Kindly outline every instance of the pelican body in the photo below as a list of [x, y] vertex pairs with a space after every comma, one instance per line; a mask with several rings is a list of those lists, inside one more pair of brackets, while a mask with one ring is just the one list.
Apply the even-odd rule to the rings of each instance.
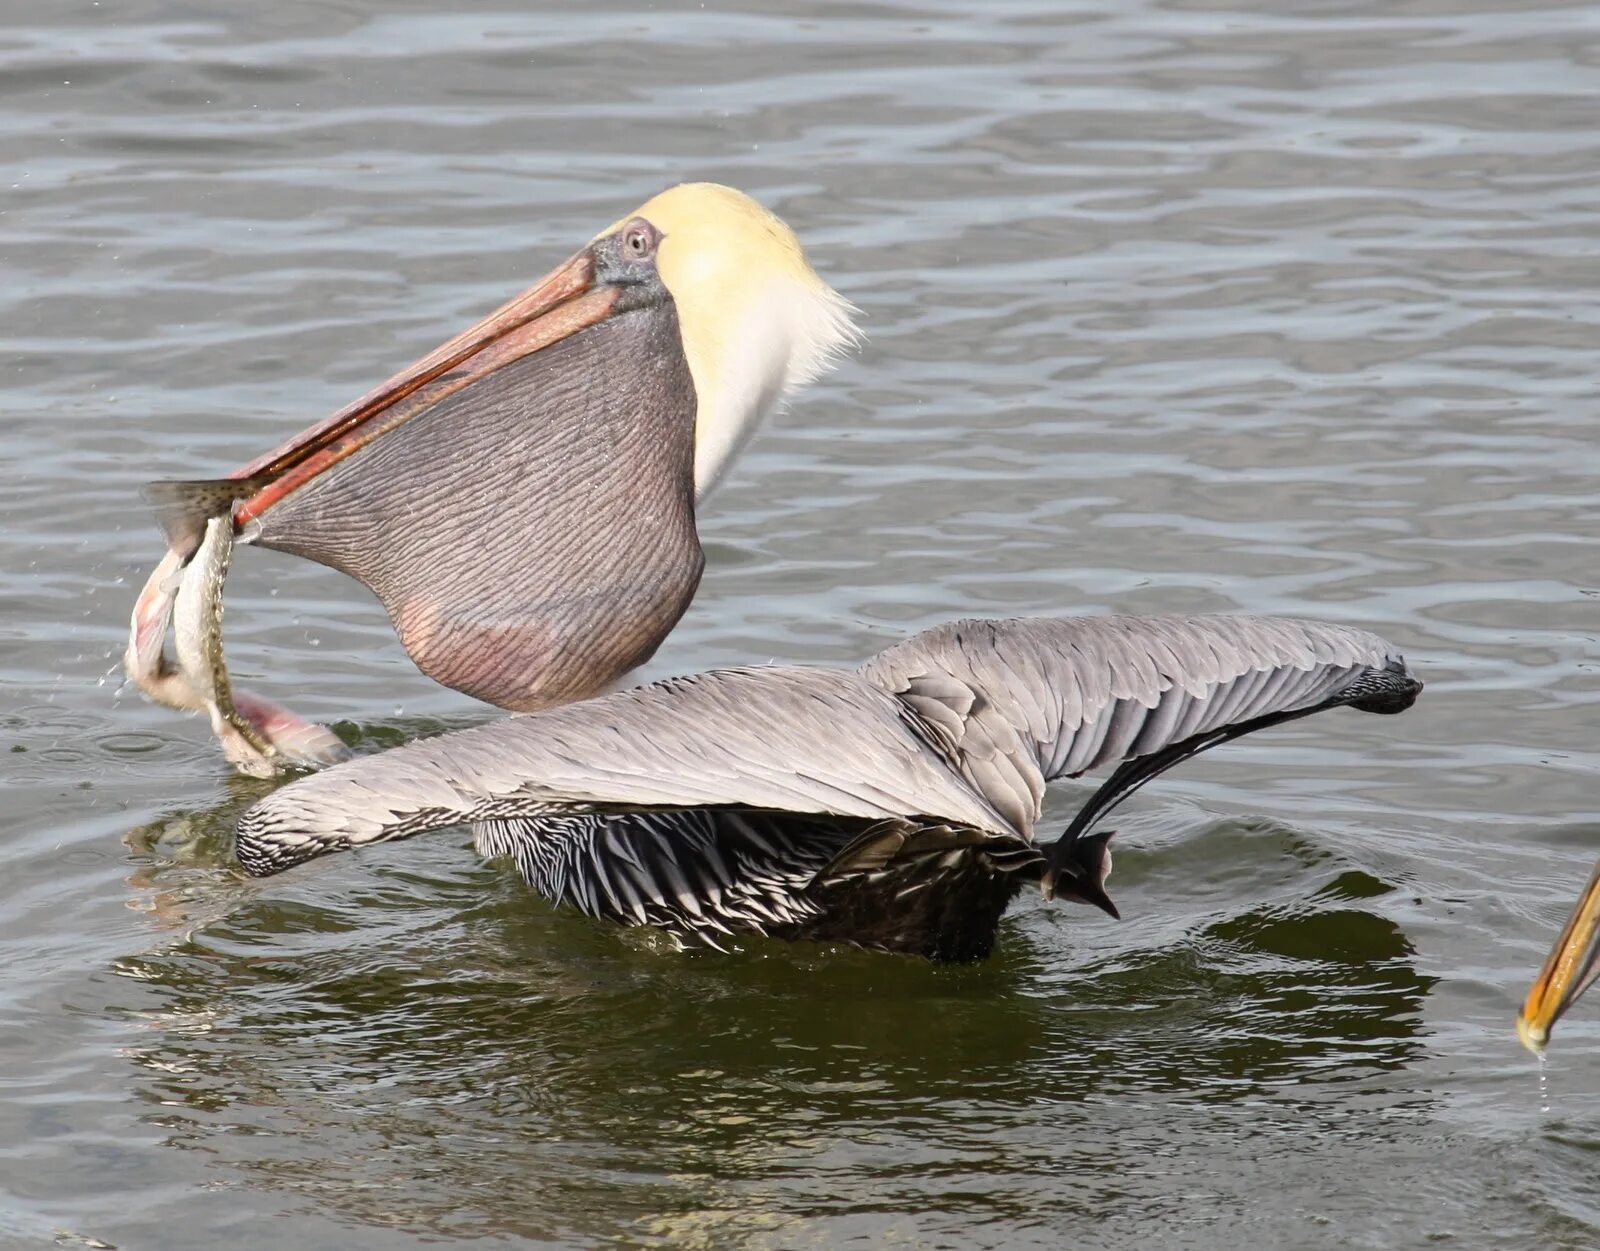
[[[229, 518], [237, 540], [291, 552], [342, 571], [374, 591], [418, 668], [443, 684], [506, 709], [533, 710], [592, 695], [650, 657], [691, 603], [704, 565], [694, 511], [763, 418], [785, 397], [816, 376], [854, 336], [849, 306], [815, 275], [788, 226], [737, 190], [688, 183], [665, 192], [607, 230], [522, 295], [337, 413], [219, 481], [158, 483], [149, 488], [170, 546], [136, 606], [126, 663], [130, 676], [157, 701], [191, 709], [207, 702], [184, 679], [194, 663], [167, 663], [163, 646], [171, 605], [211, 520]], [[244, 741], [261, 743], [250, 771], [272, 772], [276, 750], [302, 740], [304, 723], [277, 708], [257, 725], [250, 714], [265, 702], [240, 694]]]
[[[1388, 714], [1408, 708], [1422, 688], [1399, 653], [1375, 635], [1341, 626], [1253, 617], [1102, 618], [955, 621], [908, 639], [849, 671], [787, 665], [723, 670], [675, 678], [423, 741], [340, 765], [277, 790], [242, 815], [236, 855], [249, 873], [266, 877], [321, 855], [469, 823], [481, 854], [511, 857], [529, 883], [548, 898], [622, 925], [647, 925], [714, 946], [730, 933], [831, 940], [952, 962], [987, 957], [1004, 910], [1024, 886], [1117, 913], [1105, 889], [1111, 836], [1092, 827], [1130, 793], [1172, 765], [1241, 734], [1338, 706]], [[1114, 763], [1119, 765], [1056, 841], [1041, 845], [1034, 836], [1047, 783]]]

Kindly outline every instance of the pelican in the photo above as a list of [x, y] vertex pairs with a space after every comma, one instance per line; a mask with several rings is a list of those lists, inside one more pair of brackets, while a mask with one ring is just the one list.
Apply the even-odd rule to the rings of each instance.
[[[1377, 635], [1340, 625], [1248, 616], [1110, 617], [954, 621], [907, 639], [852, 670], [780, 665], [711, 671], [662, 681], [421, 741], [340, 765], [285, 786], [244, 812], [237, 829], [236, 856], [249, 874], [265, 877], [322, 855], [470, 823], [480, 855], [510, 857], [535, 891], [596, 917], [715, 946], [730, 933], [835, 941], [945, 961], [976, 961], [990, 954], [1002, 912], [1025, 885], [1118, 915], [1105, 889], [1111, 833], [1091, 828], [1138, 787], [1177, 763], [1245, 733], [1343, 705], [1379, 714], [1404, 711], [1422, 690], [1402, 656]], [[1053, 843], [1034, 839], [1047, 782], [1121, 762]]]
[[[704, 567], [694, 512], [763, 419], [783, 400], [814, 379], [856, 338], [851, 306], [816, 275], [791, 229], [752, 199], [732, 188], [702, 183], [673, 186], [607, 229], [527, 291], [320, 423], [219, 480], [151, 484], [168, 549], [135, 606], [125, 664], [130, 677], [155, 701], [181, 708], [207, 708], [230, 759], [247, 771], [271, 775], [285, 758], [320, 765], [345, 754], [336, 737], [266, 700], [238, 691], [227, 714], [190, 677], [208, 664], [198, 653], [170, 662], [164, 646], [185, 574], [213, 519], [228, 516], [238, 541], [290, 552], [345, 572], [374, 592], [421, 672], [447, 686], [506, 709], [528, 711], [590, 696], [649, 658], [689, 605]], [[198, 584], [188, 603], [220, 614], [220, 586], [203, 595]], [[179, 648], [216, 634], [215, 621], [178, 639]]]
[[1530, 989], [1517, 1022], [1518, 1036], [1527, 1048], [1537, 1053], [1542, 1051], [1548, 1042], [1554, 1025], [1594, 982], [1600, 974], [1600, 863], [1596, 868]]

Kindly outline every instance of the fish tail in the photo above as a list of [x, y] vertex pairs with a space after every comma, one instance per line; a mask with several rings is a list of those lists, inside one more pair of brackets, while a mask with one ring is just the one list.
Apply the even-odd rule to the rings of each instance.
[[143, 489], [144, 496], [154, 508], [157, 520], [171, 548], [191, 553], [202, 542], [207, 522], [213, 518], [227, 515], [238, 501], [255, 493], [264, 483], [256, 477], [185, 481], [160, 481], [147, 484]]

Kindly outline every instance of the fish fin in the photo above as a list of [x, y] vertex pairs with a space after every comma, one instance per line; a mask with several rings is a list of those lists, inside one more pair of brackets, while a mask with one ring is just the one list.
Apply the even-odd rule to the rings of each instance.
[[246, 691], [233, 690], [232, 700], [235, 710], [276, 752], [295, 764], [310, 767], [326, 766], [351, 758], [354, 754], [328, 727], [307, 721], [273, 701]]

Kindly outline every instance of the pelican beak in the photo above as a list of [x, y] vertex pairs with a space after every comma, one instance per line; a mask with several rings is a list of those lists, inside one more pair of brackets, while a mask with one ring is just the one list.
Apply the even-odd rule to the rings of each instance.
[[1596, 869], [1530, 989], [1517, 1022], [1518, 1035], [1524, 1045], [1536, 1053], [1543, 1052], [1554, 1025], [1596, 979], [1600, 954], [1600, 864]]
[[328, 418], [222, 479], [208, 482], [157, 482], [146, 488], [172, 549], [185, 553], [197, 548], [207, 520], [232, 508], [235, 525], [240, 528], [304, 484], [419, 413], [495, 371], [639, 304], [629, 292], [655, 279], [655, 253], [662, 236], [647, 220], [635, 217], [592, 242], [523, 293]]

